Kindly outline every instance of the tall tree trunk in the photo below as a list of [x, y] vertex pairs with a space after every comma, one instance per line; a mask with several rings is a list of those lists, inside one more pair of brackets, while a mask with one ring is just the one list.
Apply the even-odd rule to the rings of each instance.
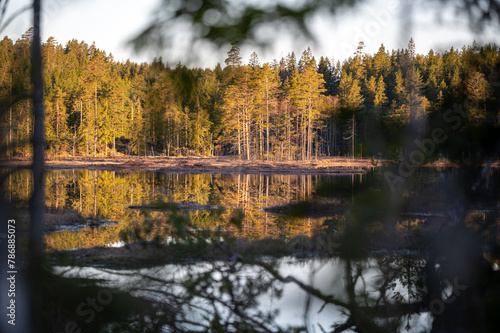
[[312, 108], [310, 104], [307, 117], [307, 159], [310, 160], [312, 156]]
[[246, 110], [244, 110], [242, 119], [242, 135], [243, 153], [243, 158], [246, 159], [247, 153], [247, 134], [246, 129], [247, 131], [246, 124], [247, 124], [246, 119]]
[[56, 186], [55, 191], [56, 189], [55, 198], [55, 205], [56, 211], [59, 207], [59, 199], [60, 195], [59, 178], [59, 172], [57, 172], [56, 175]]
[[299, 117], [300, 116], [296, 115], [294, 121], [295, 119], [295, 150], [296, 150], [294, 155], [293, 158], [294, 159], [298, 158], [298, 154], [300, 153], [300, 147], [299, 142], [300, 138], [299, 125]]
[[[31, 136], [30, 131], [30, 124], [31, 120], [30, 119], [29, 102], [27, 100], [26, 107], [27, 114], [26, 131], [26, 138], [27, 142], [29, 140]], [[26, 145], [28, 146], [24, 146], [27, 148], [25, 152], [25, 153], [29, 155], [29, 145]], [[33, 125], [34, 127], [34, 124]]]
[[97, 118], [97, 80], [95, 81], [94, 98], [94, 122], [94, 157], [96, 157], [97, 144], [98, 138]]
[[188, 128], [189, 120], [187, 116], [187, 112], [186, 114], [185, 125], [185, 139], [184, 146], [185, 148], [189, 148], [188, 140], [189, 136], [188, 135]]
[[[130, 134], [129, 136], [130, 140], [129, 145], [131, 145], [132, 149], [131, 149], [132, 151], [131, 152], [129, 148], [127, 148], [127, 154], [128, 152], [130, 156], [133, 151], [133, 148], [135, 141], [133, 138], [135, 137], [134, 130], [134, 111], [133, 102], [132, 100], [131, 107], [131, 119]], [[138, 149], [137, 150], [138, 152]]]
[[288, 112], [288, 104], [286, 104], [286, 125], [288, 142], [287, 146], [288, 154], [287, 160], [291, 160], [291, 130], [292, 126], [291, 121], [291, 117], [289, 113]]
[[238, 151], [238, 157], [241, 158], [241, 134], [242, 126], [240, 124], [240, 116], [238, 112], [237, 123], [238, 121], [237, 133]]
[[320, 154], [321, 147], [318, 142], [321, 138], [322, 131], [320, 129], [316, 129], [315, 132], [316, 133], [314, 137], [314, 151], [313, 151], [315, 158], [316, 161], [318, 158], [319, 152]]
[[44, 127], [43, 91], [42, 58], [40, 40], [41, 36], [40, 29], [41, 0], [33, 0], [33, 36], [31, 50], [32, 78], [33, 88], [33, 100], [34, 128], [32, 140], [33, 152], [32, 170], [33, 192], [30, 202], [30, 215], [31, 219], [30, 230], [29, 273], [30, 291], [27, 298], [31, 297], [31, 302], [28, 300], [27, 304], [31, 304], [30, 313], [31, 311], [31, 330], [28, 323], [26, 332], [31, 332], [37, 330], [41, 330], [42, 326], [41, 315], [40, 310], [42, 306], [41, 291], [43, 287], [41, 278], [40, 278], [42, 250], [42, 236], [44, 209], [44, 151], [43, 149]]
[[135, 135], [133, 134], [134, 132], [134, 125], [133, 127], [134, 123], [134, 112], [133, 103], [131, 103], [131, 122], [130, 133], [129, 137], [131, 138]]
[[56, 99], [56, 141], [56, 159], [59, 154], [60, 139], [59, 130], [59, 92]]
[[58, 141], [59, 139], [59, 95], [56, 99], [56, 135]]
[[10, 107], [9, 110], [9, 130], [8, 143], [9, 155], [8, 153], [9, 158], [12, 158], [13, 156], [12, 137], [12, 107]]
[[94, 192], [93, 190], [94, 198], [94, 208], [93, 215], [94, 219], [97, 219], [97, 179], [96, 170], [93, 170], [93, 174]]
[[266, 159], [269, 160], [269, 145], [270, 147], [269, 140], [269, 106], [268, 95], [268, 91], [266, 88]]
[[250, 127], [250, 116], [248, 111], [247, 109], [246, 116], [246, 140], [247, 148], [246, 150], [247, 160], [250, 160], [251, 156], [251, 146]]
[[83, 113], [82, 100], [80, 97], [80, 126], [83, 127]]
[[356, 130], [355, 118], [353, 114], [352, 123], [352, 157], [353, 161], [355, 157], [355, 128]]
[[306, 160], [307, 158], [307, 125], [305, 117], [305, 115], [302, 111], [302, 113], [300, 116], [301, 142], [300, 144], [302, 148], [302, 160]]
[[264, 146], [263, 141], [263, 121], [264, 120], [260, 119], [259, 124], [259, 158], [262, 157], [263, 153]]
[[10, 88], [10, 96], [9, 105], [10, 103], [9, 112], [9, 127], [8, 146], [8, 154], [9, 158], [12, 158], [13, 156], [12, 145], [12, 90], [13, 76], [11, 73]]

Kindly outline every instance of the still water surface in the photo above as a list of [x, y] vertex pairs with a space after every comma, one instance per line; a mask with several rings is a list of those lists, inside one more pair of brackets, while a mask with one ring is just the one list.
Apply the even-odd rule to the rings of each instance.
[[[131, 270], [119, 270], [91, 268], [57, 267], [55, 272], [68, 277], [82, 277], [101, 280], [103, 288], [116, 288], [124, 290], [133, 290], [136, 296], [152, 297], [160, 303], [173, 304], [182, 300], [185, 314], [190, 321], [206, 325], [216, 311], [225, 321], [233, 314], [221, 303], [214, 304], [204, 296], [185, 299], [186, 291], [183, 281], [196, 278], [209, 272], [214, 281], [213, 289], [202, 294], [225, 300], [228, 296], [219, 292], [216, 285], [231, 264], [227, 262], [199, 262], [192, 264], [171, 264], [150, 268]], [[256, 293], [254, 306], [246, 307], [246, 313], [251, 316], [265, 316], [271, 313], [276, 314], [270, 328], [279, 328], [285, 332], [291, 327], [303, 327], [305, 332], [321, 332], [335, 324], [346, 320], [346, 310], [339, 306], [327, 304], [315, 297], [311, 297], [295, 284], [274, 282], [273, 286], [282, 292], [278, 294], [271, 289]], [[285, 256], [276, 262], [278, 272], [283, 276], [291, 276], [342, 302], [348, 302], [349, 297], [345, 287], [346, 274], [345, 263], [339, 258], [318, 259], [320, 258], [300, 259]], [[358, 263], [357, 267], [363, 270], [362, 277], [356, 285], [356, 292], [368, 295], [368, 304], [373, 304], [378, 296], [379, 278], [382, 274], [376, 259], [369, 259]], [[423, 311], [406, 318], [389, 318], [396, 321], [396, 332], [429, 332], [432, 324], [432, 317], [429, 311]], [[232, 280], [239, 280], [242, 286], [253, 280], [254, 285], [259, 285], [256, 279], [265, 280], [268, 276], [259, 266], [246, 265], [231, 273]], [[233, 298], [246, 297], [242, 288], [234, 287]], [[200, 327], [190, 324], [180, 325], [189, 330], [197, 331]], [[354, 332], [349, 329], [343, 332]]]
[[[355, 200], [362, 200], [354, 194], [367, 190], [377, 193], [384, 176], [375, 172], [367, 175], [261, 175], [215, 174], [174, 174], [151, 172], [126, 172], [71, 170], [46, 172], [46, 194], [47, 216], [64, 224], [71, 224], [69, 220], [77, 216], [80, 224], [105, 225], [98, 227], [86, 227], [77, 230], [48, 232], [45, 237], [48, 248], [67, 249], [84, 247], [121, 245], [120, 231], [151, 221], [166, 221], [170, 212], [148, 209], [142, 210], [137, 208], [164, 202], [180, 204], [189, 216], [193, 229], [223, 229], [238, 237], [252, 240], [271, 237], [288, 239], [298, 235], [310, 235], [333, 219], [348, 213]], [[137, 270], [117, 270], [90, 268], [57, 268], [61, 274], [98, 278], [108, 281], [109, 285], [139, 292], [147, 288], [153, 297], [161, 299], [161, 292], [155, 293], [156, 286], [163, 292], [168, 284], [173, 299], [184, 292], [180, 282], [189, 274], [201, 274], [208, 271], [217, 273], [232, 269], [227, 262], [199, 262], [192, 264], [171, 264]], [[310, 298], [294, 284], [282, 284], [282, 297], [267, 291], [258, 296], [254, 313], [278, 311], [275, 323], [282, 328], [288, 325], [305, 325], [312, 333], [321, 331], [319, 325], [325, 328], [346, 317], [342, 309], [331, 304], [322, 309], [323, 303], [314, 297]], [[325, 259], [313, 258], [309, 259], [285, 258], [278, 259], [278, 270], [284, 276], [291, 275], [340, 300], [347, 300], [345, 281], [345, 262], [337, 257]], [[405, 208], [407, 213], [434, 214], [440, 211], [442, 204], [439, 200], [448, 199], [440, 191], [449, 191], [450, 186], [456, 182], [454, 172], [442, 173], [436, 169], [417, 170], [405, 195], [413, 198]], [[16, 171], [6, 178], [8, 199], [19, 208], [27, 208], [31, 187], [31, 180], [29, 171]], [[376, 259], [368, 259], [357, 264], [363, 269], [362, 285], [356, 283], [356, 291], [376, 298], [377, 278], [382, 274]], [[322, 212], [307, 212], [300, 217], [286, 218], [277, 213], [279, 209], [265, 210], [270, 207], [277, 207], [305, 200], [322, 202]], [[423, 311], [402, 322], [399, 331], [403, 332], [411, 319], [411, 332], [429, 331], [432, 321], [431, 313]], [[245, 282], [259, 274], [261, 268], [247, 264], [234, 273]], [[233, 227], [228, 221], [237, 209], [245, 213], [241, 230]], [[196, 310], [188, 309], [185, 313], [194, 318], [201, 309]], [[153, 282], [159, 279], [165, 282], [158, 286]], [[494, 176], [491, 181], [498, 185], [498, 179]]]
[[[329, 218], [344, 212], [353, 199], [354, 188], [368, 185], [371, 175], [270, 175], [248, 174], [179, 174], [152, 172], [131, 172], [80, 170], [59, 170], [46, 172], [46, 200], [48, 225], [56, 225], [49, 228], [45, 239], [49, 247], [55, 249], [67, 249], [83, 247], [121, 245], [119, 232], [148, 220], [166, 220], [168, 212], [141, 208], [158, 202], [177, 203], [180, 209], [189, 215], [193, 229], [230, 229], [239, 237], [252, 240], [268, 237], [289, 238], [301, 234], [310, 235]], [[27, 170], [19, 170], [8, 176], [6, 182], [8, 199], [17, 207], [26, 208], [31, 191], [31, 173]], [[320, 200], [327, 209], [322, 213], [309, 213], [294, 219], [285, 219], [275, 210], [269, 211], [265, 209], [305, 200]], [[237, 209], [244, 213], [242, 230], [235, 230], [228, 221]], [[92, 229], [89, 225], [102, 227]]]

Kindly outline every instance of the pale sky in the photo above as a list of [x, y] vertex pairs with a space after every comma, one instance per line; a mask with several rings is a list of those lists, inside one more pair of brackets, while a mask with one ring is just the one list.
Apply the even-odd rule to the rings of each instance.
[[[44, 14], [42, 18], [42, 37], [44, 41], [51, 36], [55, 37], [58, 43], [64, 45], [71, 39], [82, 40], [89, 44], [95, 42], [97, 47], [113, 55], [116, 60], [130, 59], [137, 62], [150, 62], [154, 56], [160, 56], [174, 66], [180, 59], [184, 64], [185, 53], [178, 51], [175, 60], [170, 52], [154, 50], [135, 54], [126, 42], [145, 27], [160, 0], [43, 0]], [[262, 30], [262, 36], [271, 36], [271, 48], [267, 50], [256, 50], [262, 62], [274, 60], [294, 50], [298, 59], [304, 49], [311, 45], [313, 53], [316, 57], [324, 56], [342, 61], [354, 53], [359, 41], [364, 40], [366, 53], [375, 53], [383, 42], [387, 50], [406, 47], [410, 34], [406, 29], [402, 29], [406, 21], [404, 13], [408, 9], [403, 7], [401, 0], [371, 0], [360, 6], [346, 10], [335, 16], [328, 14], [318, 15], [309, 22], [314, 29], [317, 43], [300, 39], [286, 31]], [[500, 35], [492, 29], [487, 30], [480, 36], [475, 36], [469, 31], [466, 21], [457, 19], [452, 10], [433, 9], [428, 7], [423, 10], [417, 5], [423, 1], [416, 0], [411, 31], [418, 53], [426, 54], [431, 48], [437, 51], [447, 50], [452, 46], [459, 48], [476, 40], [480, 43], [493, 41], [500, 45]], [[31, 15], [26, 13], [13, 21], [2, 34], [16, 41], [31, 25]], [[228, 50], [216, 51], [212, 49], [202, 49], [205, 53], [191, 66], [214, 67], [217, 62], [223, 62]], [[30, 3], [30, 0], [9, 1], [9, 13]], [[246, 63], [254, 48], [242, 47], [242, 58]], [[438, 10], [442, 13], [443, 23], [437, 25], [435, 14]]]

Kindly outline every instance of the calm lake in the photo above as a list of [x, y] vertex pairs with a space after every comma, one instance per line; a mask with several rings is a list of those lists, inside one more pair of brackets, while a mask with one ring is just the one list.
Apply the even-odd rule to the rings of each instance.
[[[181, 303], [184, 308], [183, 314], [178, 316], [179, 328], [199, 332], [216, 311], [224, 320], [231, 321], [231, 313], [223, 303], [214, 304], [207, 295], [226, 300], [229, 296], [220, 290], [220, 285], [231, 266], [231, 263], [215, 261], [186, 264], [172, 264], [149, 268], [129, 270], [120, 270], [93, 268], [57, 267], [55, 272], [67, 277], [89, 278], [106, 282], [100, 284], [104, 288], [135, 291], [135, 295], [154, 297], [158, 303], [174, 305]], [[301, 332], [321, 332], [336, 323], [347, 320], [346, 311], [340, 306], [326, 304], [318, 298], [310, 296], [295, 284], [274, 283], [266, 289], [268, 281], [272, 280], [265, 270], [255, 265], [244, 265], [231, 272], [230, 276], [237, 281], [232, 298], [248, 299], [248, 290], [243, 287], [251, 282], [255, 290], [244, 308], [247, 314], [256, 319], [255, 326], [268, 315], [273, 315], [272, 323], [262, 326], [268, 328], [271, 333], [280, 329], [284, 332], [291, 332], [293, 327], [302, 327]], [[349, 296], [346, 290], [346, 272], [345, 263], [339, 258], [319, 259], [321, 258], [299, 259], [292, 257], [284, 257], [274, 262], [279, 273], [284, 276], [291, 276], [310, 285], [326, 295], [331, 295], [342, 302], [349, 302]], [[367, 304], [374, 304], [378, 296], [379, 279], [383, 274], [376, 259], [358, 261], [357, 267], [363, 270], [362, 279], [354, 286], [359, 293], [367, 292], [368, 297]], [[430, 311], [423, 311], [408, 318], [395, 316], [387, 319], [394, 320], [394, 332], [430, 332], [432, 317]], [[186, 288], [184, 281], [198, 279], [209, 273], [211, 280], [211, 286], [207, 292], [199, 296], [185, 300]], [[396, 291], [404, 290], [399, 282]], [[350, 329], [344, 332], [355, 332]], [[165, 332], [171, 332], [166, 327]]]
[[[405, 315], [375, 318], [375, 322], [392, 327], [391, 331], [430, 332], [435, 319], [445, 320], [435, 308], [411, 309], [411, 303], [425, 300], [424, 306], [435, 304], [462, 304], [449, 281], [472, 291], [473, 285], [463, 282], [471, 271], [448, 277], [436, 277], [435, 283], [443, 289], [439, 298], [422, 299], [427, 289], [422, 282], [427, 260], [418, 247], [412, 249], [412, 239], [407, 237], [418, 226], [436, 236], [442, 230], [432, 231], [433, 224], [451, 225], [463, 207], [456, 205], [462, 194], [457, 189], [457, 182], [469, 181], [474, 184], [474, 179], [455, 169], [441, 170], [424, 168], [416, 169], [412, 177], [406, 180], [404, 191], [395, 196], [388, 191], [383, 172], [379, 169], [367, 174], [339, 175], [183, 174], [144, 172], [78, 170], [47, 171], [46, 176], [46, 225], [45, 240], [48, 250], [68, 250], [98, 246], [119, 247], [138, 239], [163, 238], [167, 243], [172, 237], [163, 227], [171, 214], [169, 203], [175, 203], [180, 211], [189, 217], [191, 231], [223, 231], [225, 235], [246, 240], [274, 239], [291, 240], [301, 235], [312, 236], [325, 228], [337, 234], [342, 233], [341, 221], [376, 221], [392, 214], [401, 233], [388, 236], [394, 249], [403, 242], [403, 251], [390, 252], [384, 247], [358, 257], [321, 256], [283, 257], [276, 258], [262, 257], [258, 264], [215, 260], [164, 264], [147, 268], [55, 267], [56, 274], [99, 280], [102, 287], [130, 291], [136, 296], [147, 298], [162, 306], [174, 306], [179, 301], [177, 320], [187, 330], [208, 324], [215, 313], [230, 323], [235, 312], [223, 302], [242, 304], [246, 314], [256, 318], [273, 318], [262, 324], [272, 331], [287, 330], [288, 325], [301, 326], [308, 332], [321, 332], [335, 323], [345, 321], [350, 311], [334, 302], [347, 305], [354, 300], [361, 306], [377, 308], [380, 297], [387, 299], [385, 307], [394, 304], [410, 306]], [[467, 226], [475, 230], [498, 215], [498, 169], [487, 176], [485, 196], [471, 202], [465, 213]], [[31, 189], [31, 173], [27, 170], [18, 170], [8, 174], [3, 170], [6, 197], [21, 210], [27, 208]], [[324, 295], [331, 295], [336, 301], [325, 306], [325, 302], [307, 293], [296, 284], [274, 279], [262, 265], [271, 262], [282, 277], [290, 276], [313, 287]], [[231, 221], [237, 211], [242, 213], [241, 227], [236, 227]], [[498, 229], [485, 232], [487, 239], [500, 239]], [[149, 233], [131, 237], [140, 226], [149, 226]], [[432, 258], [436, 273], [446, 257]], [[233, 287], [230, 293], [224, 288], [229, 280]], [[451, 248], [455, 237], [462, 235], [451, 230], [452, 237]], [[369, 227], [380, 231], [381, 226], [375, 223]], [[354, 235], [354, 249], [361, 248]], [[196, 288], [195, 297], [190, 296], [190, 288]], [[185, 281], [198, 281], [194, 287]]]
[[[53, 249], [66, 249], [97, 246], [110, 246], [120, 244], [119, 231], [146, 219], [163, 219], [169, 212], [146, 208], [158, 202], [179, 203], [179, 209], [189, 215], [194, 229], [232, 229], [239, 237], [251, 240], [269, 237], [281, 237], [288, 238], [302, 234], [309, 235], [328, 218], [344, 213], [352, 202], [354, 189], [368, 186], [373, 175], [276, 175], [242, 174], [175, 174], [152, 172], [130, 172], [83, 170], [60, 170], [46, 172], [46, 193], [47, 221], [57, 221], [46, 236], [47, 245]], [[7, 197], [17, 208], [26, 208], [31, 191], [31, 171], [19, 170], [8, 176], [5, 183]], [[305, 215], [290, 219], [283, 218], [279, 208], [284, 205], [307, 200], [320, 200], [324, 209], [318, 212], [308, 211]], [[235, 210], [241, 210], [244, 214], [241, 231], [227, 222]]]

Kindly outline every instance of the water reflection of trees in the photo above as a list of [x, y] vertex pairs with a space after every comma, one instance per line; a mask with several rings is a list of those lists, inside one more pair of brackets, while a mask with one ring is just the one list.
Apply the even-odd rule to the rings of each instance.
[[[82, 224], [94, 223], [98, 225], [100, 221], [115, 221], [121, 223], [117, 226], [98, 228], [85, 228], [79, 231], [46, 234], [46, 242], [51, 248], [58, 249], [97, 246], [103, 246], [120, 241], [120, 232], [131, 233], [145, 221], [165, 221], [168, 217], [168, 212], [147, 210], [147, 212], [126, 208], [133, 205], [146, 206], [159, 201], [177, 203], [193, 203], [207, 205], [213, 208], [208, 210], [195, 210], [187, 212], [193, 227], [200, 229], [211, 229], [220, 228], [239, 238], [253, 240], [268, 237], [276, 237], [287, 238], [302, 234], [311, 235], [324, 222], [325, 218], [304, 217], [290, 219], [263, 211], [263, 208], [309, 200], [316, 197], [327, 197], [335, 194], [329, 193], [316, 193], [316, 189], [325, 184], [341, 182], [343, 186], [351, 187], [354, 180], [350, 176], [338, 177], [311, 175], [187, 174], [174, 174], [147, 172], [127, 172], [84, 170], [47, 171], [46, 178], [46, 209], [55, 215], [60, 214], [60, 224], [67, 224], [63, 212], [70, 210], [80, 215]], [[31, 191], [31, 173], [27, 171], [18, 171], [7, 175], [6, 192], [12, 203], [21, 208], [27, 207]], [[244, 215], [241, 229], [235, 228], [229, 222], [235, 211], [240, 209]], [[341, 198], [337, 202], [349, 201], [350, 189], [344, 192], [339, 191]]]

